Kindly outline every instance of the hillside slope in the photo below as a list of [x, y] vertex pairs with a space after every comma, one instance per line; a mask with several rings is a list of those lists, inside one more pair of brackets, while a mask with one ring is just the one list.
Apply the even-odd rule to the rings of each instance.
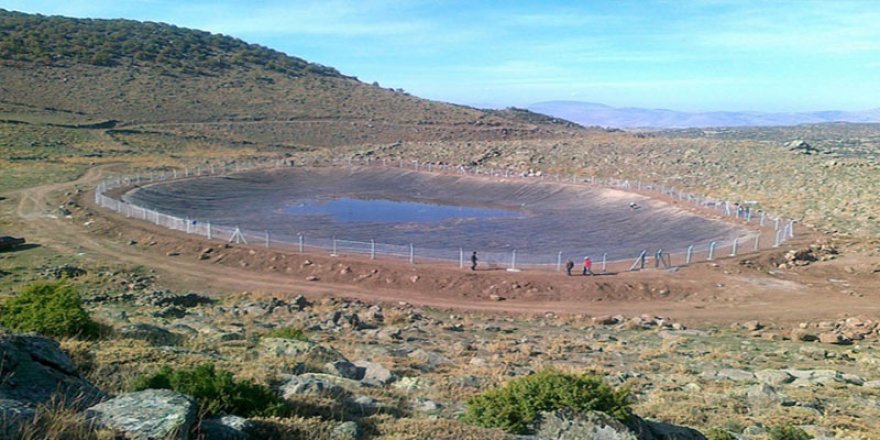
[[96, 20], [32, 15], [0, 10], [0, 112], [45, 111], [68, 113], [73, 116], [117, 120], [122, 125], [177, 124], [174, 129], [214, 136], [230, 131], [253, 142], [277, 143], [294, 141], [314, 145], [453, 138], [481, 140], [547, 136], [577, 128], [549, 118], [521, 118], [412, 97], [405, 92], [363, 83], [329, 68], [229, 37], [162, 24], [120, 20]]

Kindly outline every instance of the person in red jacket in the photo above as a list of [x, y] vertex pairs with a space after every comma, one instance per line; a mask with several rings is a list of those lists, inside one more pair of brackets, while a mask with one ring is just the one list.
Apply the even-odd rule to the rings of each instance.
[[584, 258], [583, 267], [583, 275], [587, 275], [588, 274], [592, 276], [594, 274], [591, 269], [592, 267], [592, 262], [591, 257], [587, 256]]

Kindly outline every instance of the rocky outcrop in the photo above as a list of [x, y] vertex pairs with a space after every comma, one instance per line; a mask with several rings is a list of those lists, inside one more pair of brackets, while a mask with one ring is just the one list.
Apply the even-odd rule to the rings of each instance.
[[545, 412], [540, 416], [534, 439], [539, 440], [580, 440], [585, 439], [608, 440], [706, 440], [705, 436], [697, 431], [690, 428], [646, 420], [633, 414], [625, 424], [602, 412], [595, 411], [579, 412], [573, 412], [569, 410], [559, 410], [551, 412]]
[[190, 429], [197, 419], [197, 407], [195, 401], [189, 396], [169, 390], [148, 390], [125, 394], [86, 409], [86, 418], [94, 426], [113, 430], [128, 438], [136, 440], [156, 440], [172, 438], [181, 439], [188, 438]]

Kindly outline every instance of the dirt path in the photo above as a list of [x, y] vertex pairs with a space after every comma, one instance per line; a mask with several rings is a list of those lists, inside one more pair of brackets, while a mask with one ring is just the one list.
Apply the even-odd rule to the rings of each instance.
[[300, 294], [312, 297], [331, 296], [386, 303], [404, 302], [436, 308], [493, 312], [586, 314], [593, 316], [615, 314], [631, 315], [644, 313], [667, 316], [689, 323], [725, 323], [755, 319], [784, 322], [837, 318], [849, 314], [876, 316], [880, 310], [880, 281], [875, 274], [848, 273], [842, 269], [872, 264], [855, 255], [797, 270], [771, 270], [783, 250], [694, 265], [674, 272], [652, 270], [608, 276], [584, 277], [542, 272], [509, 273], [501, 270], [467, 271], [454, 266], [409, 263], [392, 260], [372, 261], [359, 256], [332, 257], [322, 253], [300, 254], [198, 239], [94, 208], [90, 191], [83, 192], [76, 198], [83, 207], [71, 220], [52, 215], [67, 193], [97, 184], [110, 166], [95, 167], [73, 182], [39, 186], [10, 193], [10, 201], [18, 199], [17, 206], [8, 212], [29, 240], [66, 254], [80, 254], [99, 263], [113, 262], [156, 269], [160, 283], [170, 287], [219, 293], [264, 292], [282, 296]]

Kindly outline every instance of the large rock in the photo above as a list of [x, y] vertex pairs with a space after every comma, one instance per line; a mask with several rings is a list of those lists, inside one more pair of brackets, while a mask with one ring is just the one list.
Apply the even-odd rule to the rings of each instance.
[[78, 409], [83, 409], [105, 399], [106, 395], [87, 381], [80, 377], [75, 366], [71, 360], [60, 348], [59, 344], [54, 340], [40, 336], [28, 335], [0, 335], [0, 399], [17, 400], [29, 406], [34, 406], [47, 402], [54, 397]]
[[335, 361], [326, 363], [323, 368], [324, 372], [332, 375], [354, 380], [359, 380], [363, 379], [366, 371], [366, 369], [347, 361]]
[[707, 440], [705, 436], [699, 432], [691, 428], [655, 421], [643, 419], [634, 414], [626, 424], [636, 434], [639, 440]]
[[190, 429], [197, 418], [197, 405], [191, 397], [174, 391], [149, 389], [143, 391], [125, 394], [91, 407], [86, 412], [86, 417], [94, 426], [113, 430], [128, 438], [136, 440], [162, 440], [170, 438], [183, 439], [188, 438]]

